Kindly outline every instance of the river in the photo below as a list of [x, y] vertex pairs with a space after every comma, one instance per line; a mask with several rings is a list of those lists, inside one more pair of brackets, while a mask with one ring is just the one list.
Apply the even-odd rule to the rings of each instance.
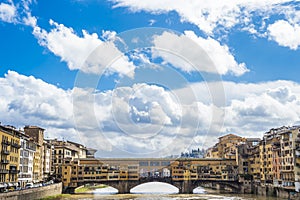
[[194, 194], [177, 194], [179, 190], [175, 187], [164, 183], [159, 183], [148, 183], [140, 185], [136, 187], [131, 190], [132, 194], [113, 194], [117, 192], [117, 190], [110, 187], [98, 189], [94, 190], [91, 194], [75, 194], [67, 197], [57, 198], [60, 200], [74, 199], [79, 200], [91, 200], [95, 199], [112, 200], [278, 200], [281, 198], [267, 197], [255, 195], [247, 195], [237, 194], [223, 193], [219, 191], [199, 187], [194, 190]]

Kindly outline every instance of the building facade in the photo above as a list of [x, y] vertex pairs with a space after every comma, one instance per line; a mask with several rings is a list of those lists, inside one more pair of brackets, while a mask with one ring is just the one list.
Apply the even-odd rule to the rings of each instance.
[[33, 182], [35, 183], [42, 182], [43, 180], [43, 172], [44, 146], [44, 129], [37, 126], [25, 126], [24, 129], [25, 134], [31, 137], [36, 144], [36, 148], [34, 156], [33, 176]]
[[0, 188], [2, 188], [5, 186], [16, 186], [18, 183], [18, 179], [20, 155], [20, 138], [22, 134], [22, 132], [18, 130], [11, 126], [4, 126], [0, 125], [0, 133], [1, 151], [0, 176]]
[[18, 180], [20, 187], [26, 187], [24, 186], [28, 183], [32, 183], [33, 181], [33, 174], [34, 158], [36, 147], [36, 143], [28, 136], [24, 134], [21, 137], [20, 142], [21, 140], [20, 157], [20, 165], [19, 167], [20, 171], [18, 175]]

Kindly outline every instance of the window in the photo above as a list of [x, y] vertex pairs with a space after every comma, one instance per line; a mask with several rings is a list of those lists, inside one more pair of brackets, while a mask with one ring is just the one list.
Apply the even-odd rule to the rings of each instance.
[[170, 165], [170, 161], [162, 161], [161, 164], [161, 166], [169, 166]]
[[160, 162], [156, 161], [151, 161], [150, 164], [150, 166], [159, 166], [160, 164]]
[[148, 161], [140, 161], [139, 164], [141, 166], [148, 166]]

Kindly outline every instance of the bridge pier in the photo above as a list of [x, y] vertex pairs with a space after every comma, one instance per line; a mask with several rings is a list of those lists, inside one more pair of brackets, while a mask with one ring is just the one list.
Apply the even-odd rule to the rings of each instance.
[[179, 190], [179, 194], [192, 194], [193, 192], [192, 182], [190, 180], [186, 180], [184, 181], [177, 181], [172, 183], [172, 185], [176, 186]]
[[68, 194], [75, 194], [75, 189], [77, 188], [71, 187], [66, 187], [68, 188], [63, 188], [63, 193]]
[[121, 194], [126, 194], [130, 193], [130, 189], [131, 189], [129, 186], [128, 181], [119, 181], [118, 186], [115, 188], [118, 189], [118, 193]]

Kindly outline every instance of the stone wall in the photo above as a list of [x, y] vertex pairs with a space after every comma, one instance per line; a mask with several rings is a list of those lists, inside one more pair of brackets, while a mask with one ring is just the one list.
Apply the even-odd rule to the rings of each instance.
[[290, 190], [288, 189], [277, 187], [275, 187], [270, 185], [268, 186], [256, 186], [254, 189], [254, 194], [256, 194], [264, 196], [271, 196], [280, 198], [285, 199], [289, 199], [293, 200], [300, 199], [300, 194], [291, 189]]
[[0, 200], [34, 200], [44, 198], [48, 196], [50, 196], [57, 195], [62, 193], [62, 183], [55, 183], [57, 184], [53, 184], [46, 186], [35, 188], [28, 189], [24, 190], [16, 191], [5, 193], [0, 193]]

